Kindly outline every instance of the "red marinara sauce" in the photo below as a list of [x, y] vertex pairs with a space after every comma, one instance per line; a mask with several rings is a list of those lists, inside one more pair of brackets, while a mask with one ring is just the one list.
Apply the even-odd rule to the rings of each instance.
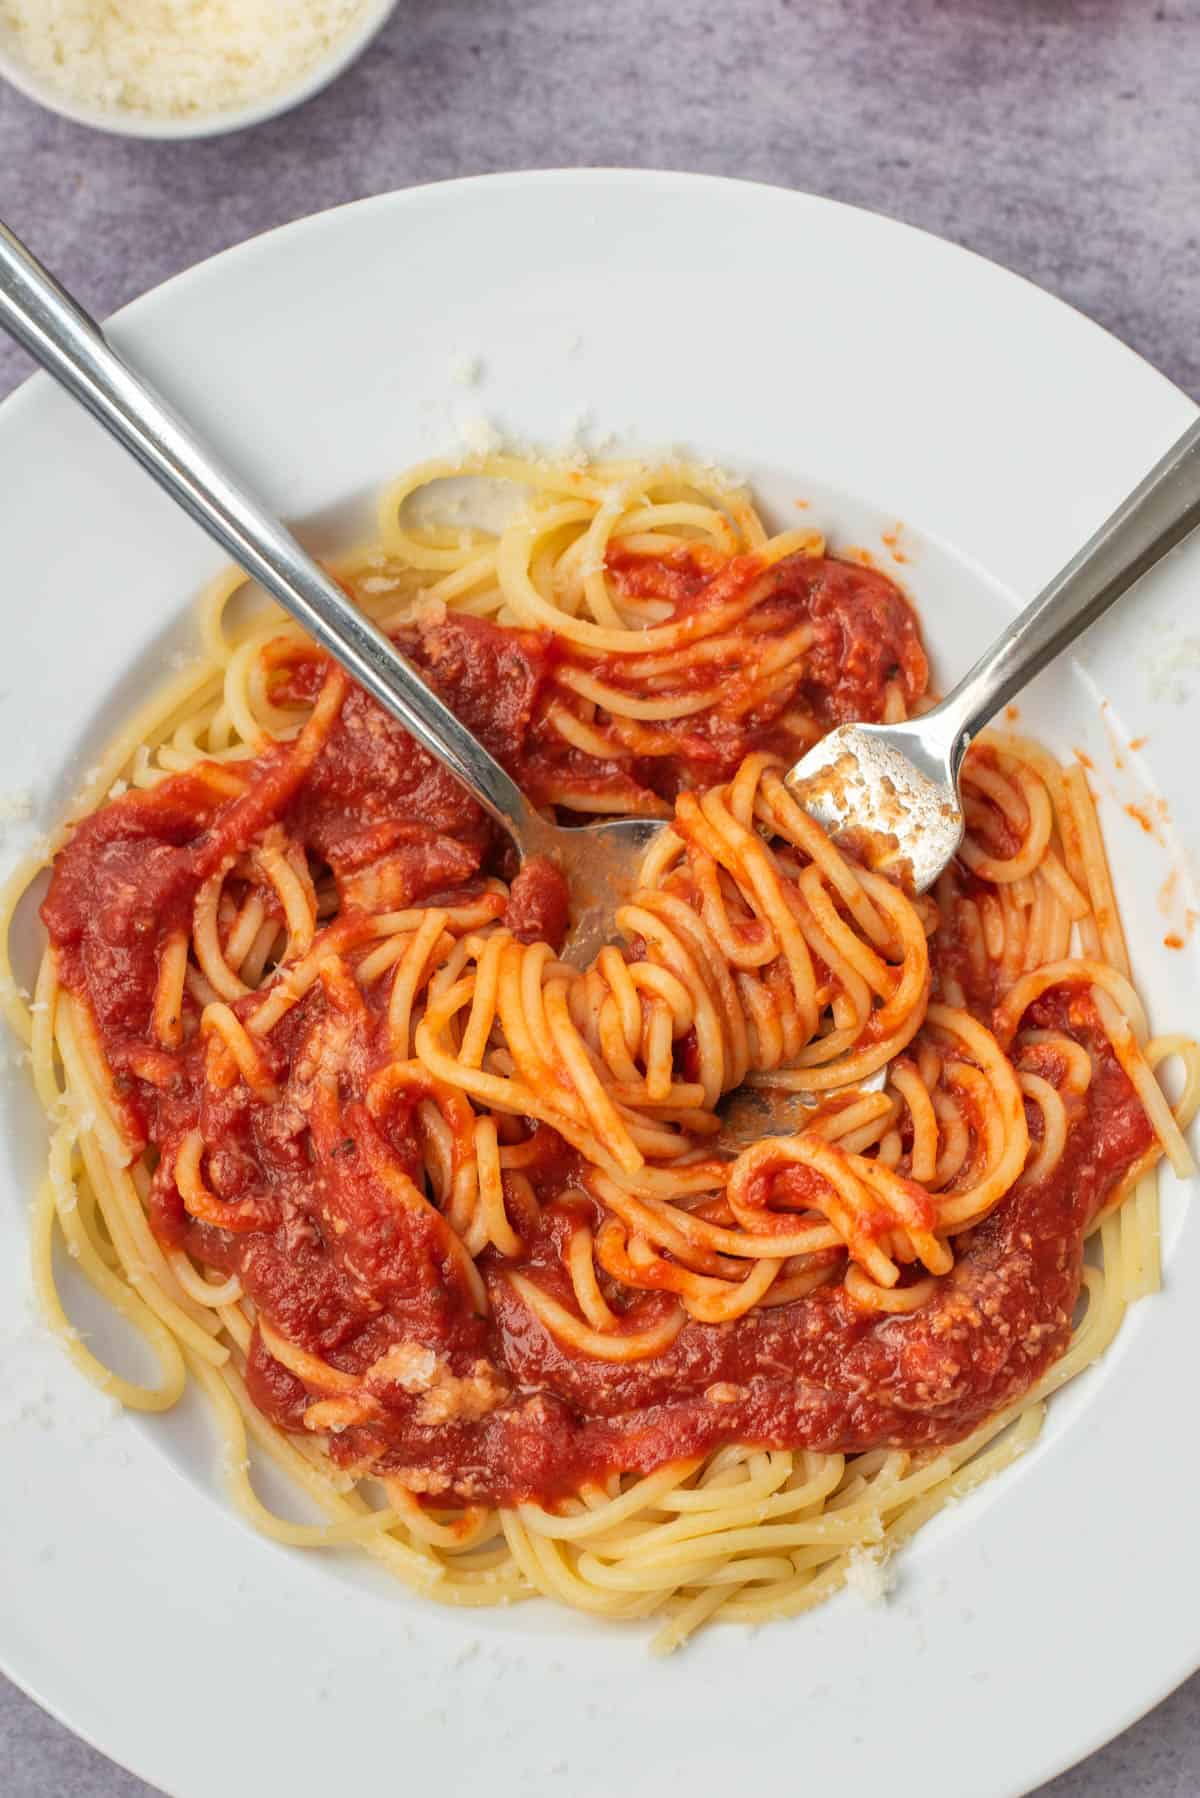
[[[245, 795], [225, 799], [195, 770], [123, 797], [82, 821], [58, 860], [43, 911], [64, 985], [89, 1003], [134, 1137], [159, 1149], [149, 1212], [158, 1239], [240, 1279], [246, 1295], [286, 1338], [354, 1375], [371, 1368], [380, 1415], [329, 1438], [336, 1459], [395, 1471], [444, 1502], [556, 1500], [614, 1469], [643, 1472], [727, 1442], [846, 1450], [952, 1442], [1025, 1389], [1065, 1347], [1079, 1285], [1083, 1233], [1107, 1194], [1150, 1144], [1149, 1124], [1081, 994], [1057, 992], [1040, 1001], [1036, 1017], [1087, 1042], [1098, 1070], [1053, 1176], [1013, 1192], [957, 1247], [956, 1267], [930, 1304], [910, 1318], [875, 1319], [855, 1310], [838, 1287], [716, 1327], [690, 1322], [663, 1355], [627, 1365], [600, 1363], [560, 1348], [515, 1297], [504, 1273], [522, 1267], [565, 1301], [562, 1242], [581, 1216], [598, 1221], [570, 1150], [542, 1125], [529, 1173], [542, 1208], [535, 1219], [507, 1194], [523, 1243], [518, 1262], [481, 1257], [491, 1309], [480, 1316], [444, 1219], [416, 1196], [420, 1172], [412, 1090], [374, 1117], [364, 1101], [369, 1077], [388, 1057], [378, 998], [317, 985], [261, 1042], [278, 1097], [261, 1101], [239, 1080], [219, 1091], [205, 1082], [197, 1033], [172, 1052], [155, 1043], [150, 1014], [165, 940], [187, 925], [202, 881], [277, 821], [335, 881], [348, 946], [360, 913], [475, 892], [489, 872], [511, 873], [505, 848], [478, 806], [365, 695], [349, 685], [329, 739], [298, 776], [284, 746], [238, 768], [253, 777]], [[679, 789], [725, 778], [752, 748], [796, 753], [795, 716], [824, 728], [845, 717], [880, 718], [891, 681], [909, 704], [926, 688], [926, 663], [912, 609], [881, 573], [828, 559], [794, 557], [767, 571], [748, 557], [716, 569], [697, 553], [657, 559], [611, 556], [612, 577], [633, 597], [667, 599], [698, 642], [729, 617], [716, 654], [694, 660], [680, 680], [716, 694], [710, 705], [603, 760], [565, 744], [549, 713], [572, 699], [553, 672], [572, 662], [618, 688], [630, 679], [619, 658], [584, 658], [558, 640], [451, 616], [401, 638], [446, 699], [532, 794], [613, 795], [615, 809], [660, 809]], [[505, 920], [519, 937], [560, 941], [567, 899], [555, 870], [534, 862], [513, 879]], [[314, 1394], [268, 1353], [256, 1328], [247, 1373], [254, 1402], [284, 1429], [297, 1429]], [[190, 1217], [170, 1173], [180, 1141], [198, 1128], [206, 1146], [205, 1180], [225, 1212], [222, 1228]], [[453, 1402], [435, 1417], [405, 1387], [402, 1344], [435, 1351], [451, 1374]], [[312, 701], [329, 673], [323, 657], [289, 649], [275, 673], [279, 703]], [[798, 631], [792, 681], [760, 682], [755, 656]], [[638, 1295], [631, 1308], [649, 1324], [666, 1297]], [[313, 1068], [337, 1065], [336, 1092], [314, 1083]]]

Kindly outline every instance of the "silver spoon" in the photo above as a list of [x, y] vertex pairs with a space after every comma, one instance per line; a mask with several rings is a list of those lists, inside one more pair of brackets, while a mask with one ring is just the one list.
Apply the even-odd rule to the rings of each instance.
[[[581, 966], [607, 937], [613, 912], [631, 892], [644, 849], [662, 826], [658, 820], [624, 820], [565, 829], [544, 818], [380, 630], [362, 616], [284, 527], [242, 488], [187, 426], [108, 344], [99, 328], [10, 231], [0, 224], [0, 323], [76, 398], [80, 400], [181, 506], [462, 783], [513, 839], [521, 858], [545, 854], [560, 865], [577, 903], [566, 955]], [[1200, 427], [1198, 422], [1180, 439], [1065, 568], [1017, 618], [945, 699], [924, 716], [896, 725], [844, 725], [825, 737], [784, 778], [799, 802], [835, 836], [848, 832], [878, 862], [904, 874], [917, 892], [925, 890], [954, 856], [964, 829], [957, 779], [970, 741], [1007, 701], [1200, 523]], [[762, 1135], [761, 1114], [749, 1128]]]

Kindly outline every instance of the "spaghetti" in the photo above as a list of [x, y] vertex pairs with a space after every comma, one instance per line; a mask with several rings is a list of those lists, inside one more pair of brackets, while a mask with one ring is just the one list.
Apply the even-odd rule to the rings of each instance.
[[[258, 1527], [295, 1546], [357, 1542], [417, 1590], [451, 1604], [502, 1603], [536, 1591], [610, 1618], [659, 1614], [664, 1649], [713, 1616], [755, 1621], [808, 1609], [1030, 1443], [1054, 1387], [1094, 1359], [1158, 1274], [1156, 1160], [1193, 1172], [1183, 1132], [1200, 1102], [1200, 1050], [1185, 1037], [1151, 1037], [1136, 991], [1085, 776], [1022, 738], [988, 734], [965, 764], [966, 842], [932, 895], [915, 900], [832, 844], [790, 798], [780, 773], [836, 720], [902, 717], [923, 704], [928, 673], [912, 609], [881, 573], [830, 557], [812, 530], [769, 537], [745, 494], [692, 467], [563, 467], [496, 457], [468, 470], [518, 496], [500, 531], [413, 522], [414, 502], [457, 466], [417, 469], [383, 497], [380, 542], [337, 573], [538, 802], [568, 815], [631, 813], [664, 818], [608, 947], [582, 972], [557, 959], [570, 897], [548, 863], [514, 868], [490, 823], [449, 777], [293, 627], [261, 609], [242, 619], [232, 574], [203, 602], [204, 657], [128, 726], [61, 833], [42, 910], [50, 938], [31, 1003], [11, 1002], [52, 1127], [48, 1176], [34, 1206], [35, 1283], [46, 1311], [80, 1370], [134, 1409], [169, 1408], [192, 1376], [213, 1400], [237, 1502]], [[135, 1383], [103, 1366], [68, 1326], [52, 1268], [55, 1236], [158, 1357], [159, 1384]], [[721, 1104], [745, 1087], [806, 1098], [805, 1128], [730, 1155], [722, 1143]], [[249, 1441], [292, 1473], [327, 1521], [295, 1524], [267, 1510], [249, 1478]], [[1183, 1094], [1172, 1107], [1157, 1075], [1171, 1057], [1184, 1063]], [[8, 916], [38, 869], [27, 866], [11, 888]]]

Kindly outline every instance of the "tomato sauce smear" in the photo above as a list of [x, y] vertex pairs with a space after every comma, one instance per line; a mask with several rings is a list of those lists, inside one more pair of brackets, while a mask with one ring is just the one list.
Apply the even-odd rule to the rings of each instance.
[[[361, 691], [348, 684], [333, 729], [309, 768], [293, 778], [286, 744], [236, 768], [251, 779], [245, 795], [225, 798], [196, 769], [119, 798], [82, 821], [58, 858], [43, 911], [63, 986], [90, 1006], [132, 1141], [158, 1149], [148, 1208], [159, 1241], [237, 1277], [259, 1315], [283, 1338], [365, 1383], [364, 1414], [329, 1435], [330, 1454], [345, 1467], [390, 1472], [440, 1503], [557, 1501], [615, 1470], [641, 1472], [730, 1443], [852, 1452], [883, 1445], [914, 1449], [955, 1441], [1026, 1389], [1066, 1346], [1080, 1283], [1084, 1233], [1109, 1194], [1150, 1145], [1150, 1128], [1082, 993], [1051, 992], [1029, 1015], [1088, 1044], [1097, 1072], [1072, 1121], [1065, 1156], [1049, 1178], [1014, 1189], [979, 1227], [956, 1241], [956, 1266], [927, 1307], [909, 1317], [876, 1319], [856, 1309], [837, 1285], [723, 1325], [687, 1324], [664, 1354], [624, 1364], [566, 1351], [521, 1302], [508, 1277], [517, 1270], [571, 1305], [562, 1249], [579, 1221], [599, 1222], [573, 1153], [543, 1125], [527, 1172], [540, 1203], [536, 1217], [508, 1194], [521, 1255], [480, 1257], [486, 1307], [447, 1222], [424, 1198], [416, 1090], [369, 1110], [370, 1077], [389, 1060], [382, 992], [361, 993], [352, 979], [325, 978], [260, 1042], [276, 1096], [262, 1100], [239, 1079], [221, 1089], [206, 1082], [196, 1002], [185, 997], [185, 1043], [169, 1052], [154, 1040], [151, 1014], [161, 955], [171, 932], [187, 928], [201, 883], [277, 821], [335, 884], [348, 948], [362, 913], [475, 894], [493, 872], [511, 880], [506, 922], [521, 939], [560, 942], [567, 918], [563, 881], [547, 863], [514, 870], [506, 843], [452, 779]], [[711, 705], [601, 759], [571, 747], [553, 727], [553, 706], [572, 703], [566, 668], [619, 688], [631, 679], [618, 657], [585, 657], [557, 639], [452, 615], [397, 634], [443, 696], [535, 797], [617, 793], [645, 806], [728, 775], [753, 748], [794, 753], [797, 714], [819, 731], [846, 717], [880, 718], [892, 682], [911, 705], [928, 677], [915, 617], [901, 592], [879, 572], [829, 558], [793, 557], [766, 571], [749, 557], [715, 571], [690, 551], [655, 560], [612, 553], [609, 572], [630, 598], [666, 600], [703, 648], [679, 680], [721, 692]], [[256, 1327], [246, 1372], [253, 1401], [285, 1430], [304, 1430], [304, 1411], [323, 1394], [275, 1359]], [[188, 1213], [172, 1174], [179, 1145], [196, 1129], [205, 1143], [204, 1179], [220, 1211], [204, 1222]], [[279, 704], [309, 704], [330, 674], [322, 656], [290, 650], [277, 670], [272, 695]], [[760, 681], [755, 657], [794, 636], [791, 680]], [[670, 1298], [637, 1295], [630, 1318], [650, 1325]], [[711, 618], [720, 607], [733, 620], [714, 645]], [[250, 994], [232, 1003], [242, 1017], [258, 1003]]]

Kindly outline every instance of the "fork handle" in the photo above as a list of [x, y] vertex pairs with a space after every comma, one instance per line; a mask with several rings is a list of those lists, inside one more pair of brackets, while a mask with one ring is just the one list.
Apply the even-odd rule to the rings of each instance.
[[1148, 571], [1200, 525], [1200, 419], [1190, 427], [1071, 560], [1013, 622], [923, 723], [927, 727], [937, 719], [944, 727], [954, 776], [973, 737], [1007, 702], [1100, 617]]
[[110, 346], [99, 327], [10, 230], [0, 223], [0, 325], [103, 425], [177, 503], [255, 579], [428, 751], [455, 776], [526, 854], [546, 838], [547, 825], [507, 773], [446, 706], [384, 634], [358, 610], [293, 537], [226, 469], [190, 428]]

